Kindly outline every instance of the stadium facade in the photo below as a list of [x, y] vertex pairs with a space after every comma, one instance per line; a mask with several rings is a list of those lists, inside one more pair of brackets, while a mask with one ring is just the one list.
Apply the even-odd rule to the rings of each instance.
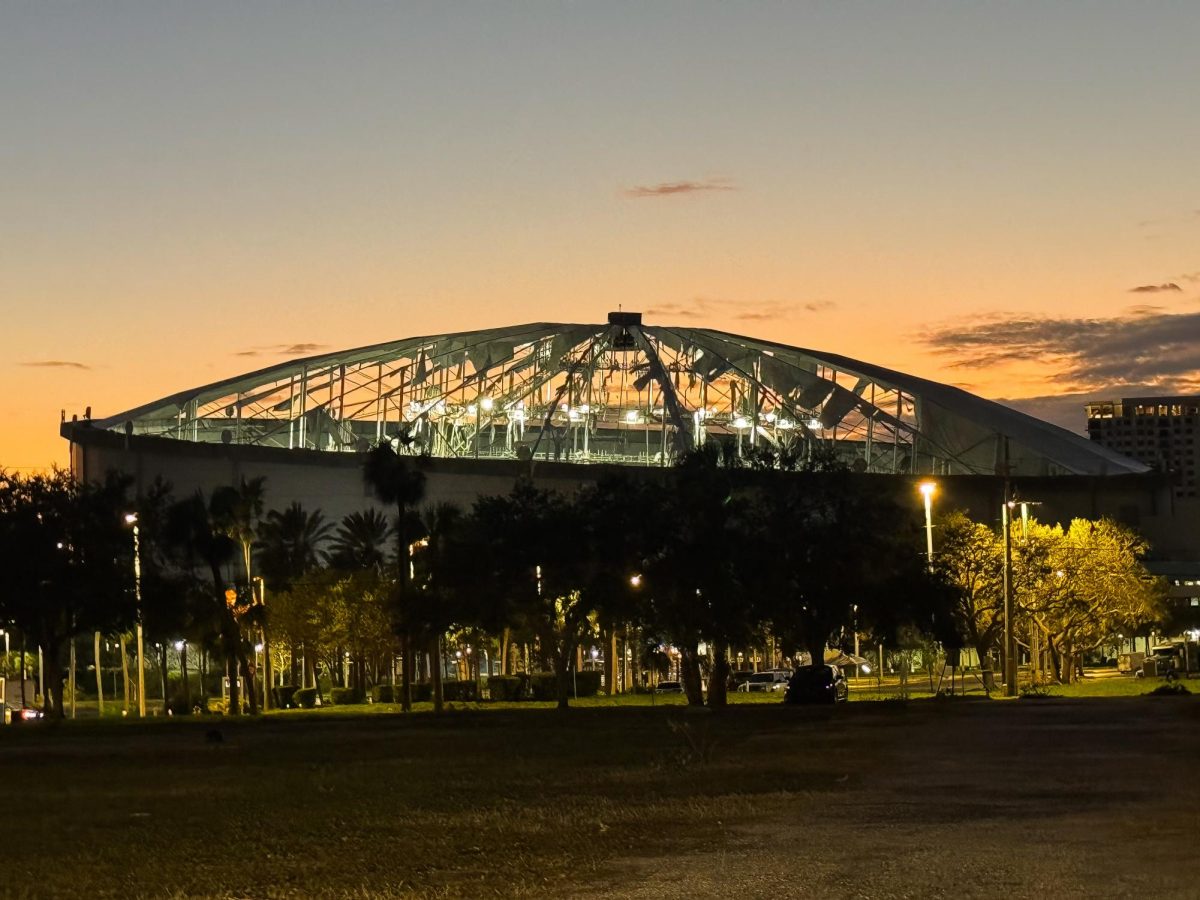
[[715, 441], [744, 456], [765, 448], [801, 456], [821, 450], [835, 453], [863, 477], [938, 478], [952, 502], [986, 518], [997, 509], [1005, 481], [1061, 517], [1108, 514], [1169, 537], [1170, 491], [1146, 465], [1083, 437], [956, 388], [846, 357], [707, 329], [642, 324], [641, 314], [618, 312], [599, 325], [539, 323], [406, 339], [291, 361], [171, 395], [109, 417], [63, 423], [76, 473], [91, 478], [112, 467], [132, 474], [140, 487], [160, 475], [182, 492], [266, 474], [271, 507], [297, 500], [335, 517], [371, 504], [359, 474], [359, 454], [381, 439], [424, 461], [432, 499], [469, 503], [476, 495], [507, 491], [519, 473], [567, 490], [614, 466], [661, 469], [692, 448]]

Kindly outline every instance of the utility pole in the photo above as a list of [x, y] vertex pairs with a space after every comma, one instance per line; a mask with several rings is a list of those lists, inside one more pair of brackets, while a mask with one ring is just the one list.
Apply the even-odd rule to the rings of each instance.
[[1016, 669], [1013, 651], [1013, 631], [1012, 627], [1013, 611], [1012, 558], [1010, 526], [1010, 483], [1006, 477], [1004, 484], [1004, 501], [1002, 505], [1002, 521], [1004, 560], [1003, 573], [1004, 611], [1003, 643], [1005, 694], [1010, 697], [1017, 697]]

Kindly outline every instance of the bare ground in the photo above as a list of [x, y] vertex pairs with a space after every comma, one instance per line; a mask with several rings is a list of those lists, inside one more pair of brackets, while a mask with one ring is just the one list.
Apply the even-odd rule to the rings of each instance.
[[205, 738], [214, 723], [96, 723], [0, 732], [0, 787], [4, 801], [0, 897], [373, 897], [377, 896], [782, 897], [1200, 896], [1198, 828], [1200, 824], [1200, 697], [862, 703], [835, 710], [800, 710], [755, 704], [712, 715], [673, 708], [460, 712], [445, 716], [279, 719], [244, 724], [216, 723], [223, 740]]

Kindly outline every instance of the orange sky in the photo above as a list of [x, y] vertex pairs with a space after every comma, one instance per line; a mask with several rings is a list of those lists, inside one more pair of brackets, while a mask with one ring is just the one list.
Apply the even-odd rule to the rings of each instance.
[[[0, 467], [35, 468], [66, 461], [58, 410], [108, 415], [175, 391], [286, 358], [279, 350], [300, 343], [342, 348], [412, 335], [539, 320], [599, 321], [619, 304], [653, 321], [720, 328], [840, 353], [1010, 398], [1149, 385], [1194, 389], [1200, 362], [1187, 366], [1200, 296], [1200, 130], [1189, 85], [1200, 84], [1200, 59], [1189, 42], [1200, 24], [1196, 5], [974, 8], [935, 6], [806, 8], [699, 4], [613, 7], [312, 8], [214, 5], [191, 9], [8, 8], [0, 13], [0, 162], [6, 181], [0, 226]], [[993, 350], [1005, 323], [1046, 320], [1021, 339], [1024, 362], [954, 367], [981, 346], [961, 338], [982, 321]], [[1102, 334], [1106, 368], [1081, 364], [1079, 344]], [[1147, 346], [1127, 347], [1124, 334], [1146, 335]]]

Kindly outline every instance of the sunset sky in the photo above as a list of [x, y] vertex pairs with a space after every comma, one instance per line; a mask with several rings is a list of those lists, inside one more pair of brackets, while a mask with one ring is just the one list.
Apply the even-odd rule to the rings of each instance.
[[2, 3], [0, 22], [0, 468], [37, 468], [67, 461], [59, 412], [107, 414], [301, 352], [349, 347], [412, 335], [534, 321], [598, 322], [619, 304], [652, 322], [713, 327], [845, 354], [1011, 400], [1079, 430], [1085, 397], [1200, 388], [1200, 2], [1169, 3], [757, 3]]

